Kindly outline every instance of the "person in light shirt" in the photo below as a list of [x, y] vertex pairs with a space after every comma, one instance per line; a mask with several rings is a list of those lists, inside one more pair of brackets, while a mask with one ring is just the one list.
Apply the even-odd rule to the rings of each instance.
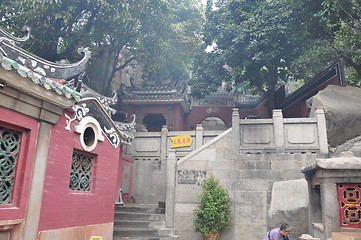
[[275, 228], [271, 230], [269, 230], [264, 238], [264, 240], [289, 240], [288, 235], [289, 234], [291, 230], [290, 226], [286, 223], [283, 223], [279, 228]]

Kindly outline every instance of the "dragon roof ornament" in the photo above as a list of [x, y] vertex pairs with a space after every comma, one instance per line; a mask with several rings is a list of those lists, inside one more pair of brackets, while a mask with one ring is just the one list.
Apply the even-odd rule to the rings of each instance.
[[79, 48], [78, 53], [84, 55], [82, 59], [76, 63], [68, 64], [55, 63], [44, 59], [40, 57], [28, 52], [19, 46], [28, 39], [30, 35], [30, 30], [28, 27], [28, 32], [26, 36], [22, 38], [17, 38], [12, 36], [4, 30], [0, 28], [0, 53], [6, 57], [12, 59], [21, 63], [26, 67], [39, 74], [45, 77], [68, 80], [72, 79], [80, 74], [85, 71], [88, 61], [91, 56], [91, 51], [87, 48]]
[[24, 36], [20, 38], [16, 37], [13, 36], [4, 30], [5, 29], [0, 28], [0, 39], [5, 38], [12, 42], [15, 45], [21, 46], [27, 42], [30, 38], [31, 30], [31, 28], [27, 26], [24, 26], [22, 29], [22, 34], [23, 32]]

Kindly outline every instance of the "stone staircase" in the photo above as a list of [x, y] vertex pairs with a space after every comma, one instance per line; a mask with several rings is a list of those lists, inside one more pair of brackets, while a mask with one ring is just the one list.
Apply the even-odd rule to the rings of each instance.
[[171, 229], [165, 227], [165, 209], [158, 206], [154, 204], [145, 204], [127, 203], [124, 205], [116, 204], [115, 210], [114, 221], [114, 225], [113, 240], [120, 240], [124, 239], [133, 240], [170, 240], [177, 239], [178, 236], [173, 235]]

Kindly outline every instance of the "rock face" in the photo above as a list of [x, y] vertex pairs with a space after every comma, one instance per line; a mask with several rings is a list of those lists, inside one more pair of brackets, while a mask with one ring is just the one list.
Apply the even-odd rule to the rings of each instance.
[[329, 85], [312, 98], [312, 103], [310, 116], [314, 116], [315, 109], [319, 107], [324, 108], [325, 112], [327, 129], [327, 133], [329, 144], [332, 147], [337, 146], [347, 141], [360, 135], [361, 133], [361, 89], [354, 87], [341, 87], [333, 85]]
[[274, 182], [272, 190], [272, 197], [270, 207], [268, 213], [268, 222], [272, 224], [270, 224], [270, 229], [275, 227], [279, 227], [283, 223], [287, 222], [291, 226], [292, 230], [290, 235], [290, 239], [296, 239], [302, 234], [308, 232], [308, 226], [307, 222], [308, 216], [308, 187], [306, 179], [299, 179], [297, 180], [293, 180], [278, 182]]

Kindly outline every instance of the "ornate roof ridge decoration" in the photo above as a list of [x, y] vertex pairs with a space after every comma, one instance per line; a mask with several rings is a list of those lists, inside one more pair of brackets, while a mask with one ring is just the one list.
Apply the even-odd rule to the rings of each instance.
[[56, 63], [46, 60], [40, 57], [28, 52], [15, 44], [20, 41], [15, 41], [13, 37], [8, 33], [4, 34], [5, 30], [2, 30], [3, 36], [4, 37], [0, 37], [0, 53], [7, 57], [15, 60], [21, 62], [25, 66], [35, 72], [45, 77], [49, 77], [53, 78], [69, 80], [79, 75], [84, 72], [87, 66], [87, 63], [91, 56], [91, 53], [88, 48], [83, 47], [78, 49], [79, 55], [84, 54], [84, 57], [79, 61], [75, 63], [68, 64], [64, 64]]
[[137, 87], [133, 85], [127, 87], [123, 84], [121, 85], [120, 90], [120, 94], [124, 103], [145, 104], [149, 104], [160, 103], [169, 104], [180, 103], [186, 113], [190, 110], [190, 100], [187, 93], [186, 89], [187, 85], [183, 82], [175, 84], [171, 84], [159, 86], [160, 85], [149, 85], [145, 84], [141, 87]]
[[16, 37], [13, 36], [4, 30], [5, 29], [0, 28], [0, 39], [5, 38], [13, 42], [13, 44], [15, 44], [19, 46], [21, 46], [27, 42], [30, 38], [31, 30], [31, 28], [27, 26], [24, 26], [22, 29], [22, 34], [23, 32], [24, 36], [20, 38]]
[[115, 123], [117, 127], [120, 131], [135, 131], [136, 121], [135, 123], [136, 116], [137, 115], [133, 114], [130, 116], [132, 117], [132, 121], [130, 123], [126, 123], [116, 122]]
[[[111, 97], [105, 96], [97, 92], [82, 82], [82, 75], [80, 75], [79, 79], [78, 77], [78, 82], [73, 79], [66, 84], [66, 86], [70, 87], [73, 85], [74, 88], [77, 88], [77, 91], [80, 92], [83, 98], [95, 98], [102, 104], [107, 108], [112, 109], [109, 106], [115, 105], [118, 101], [117, 91], [113, 91], [113, 96]], [[115, 115], [115, 112], [110, 113]]]
[[66, 119], [68, 117], [66, 129], [71, 131], [70, 126], [72, 121], [76, 120], [80, 122], [84, 117], [89, 116], [93, 117], [100, 123], [101, 129], [103, 133], [115, 149], [121, 144], [130, 144], [135, 137], [126, 131], [131, 131], [135, 130], [135, 116], [133, 120], [129, 125], [134, 125], [134, 128], [129, 127], [128, 129], [122, 128], [112, 120], [104, 107], [104, 105], [99, 102], [97, 98], [83, 98], [82, 100], [73, 106], [73, 110], [75, 114], [74, 118], [71, 119], [70, 117], [66, 115]]
[[54, 91], [59, 95], [63, 95], [67, 98], [73, 98], [76, 102], [80, 101], [81, 97], [80, 93], [56, 81], [54, 81], [41, 75], [11, 59], [4, 56], [0, 53], [0, 64], [4, 69], [9, 71], [12, 70], [16, 70], [16, 71], [21, 77], [26, 78], [30, 78], [33, 83], [37, 85], [39, 85], [48, 90], [50, 90]]
[[170, 85], [171, 84], [165, 85], [153, 85], [143, 84], [143, 85], [139, 87], [133, 86], [125, 86], [122, 84], [121, 89], [122, 97], [123, 95], [126, 99], [139, 98], [156, 98], [154, 99], [161, 98], [166, 98], [168, 95], [170, 99], [174, 99], [177, 98], [182, 99], [186, 98], [186, 84], [184, 83], [180, 83], [182, 84]]

